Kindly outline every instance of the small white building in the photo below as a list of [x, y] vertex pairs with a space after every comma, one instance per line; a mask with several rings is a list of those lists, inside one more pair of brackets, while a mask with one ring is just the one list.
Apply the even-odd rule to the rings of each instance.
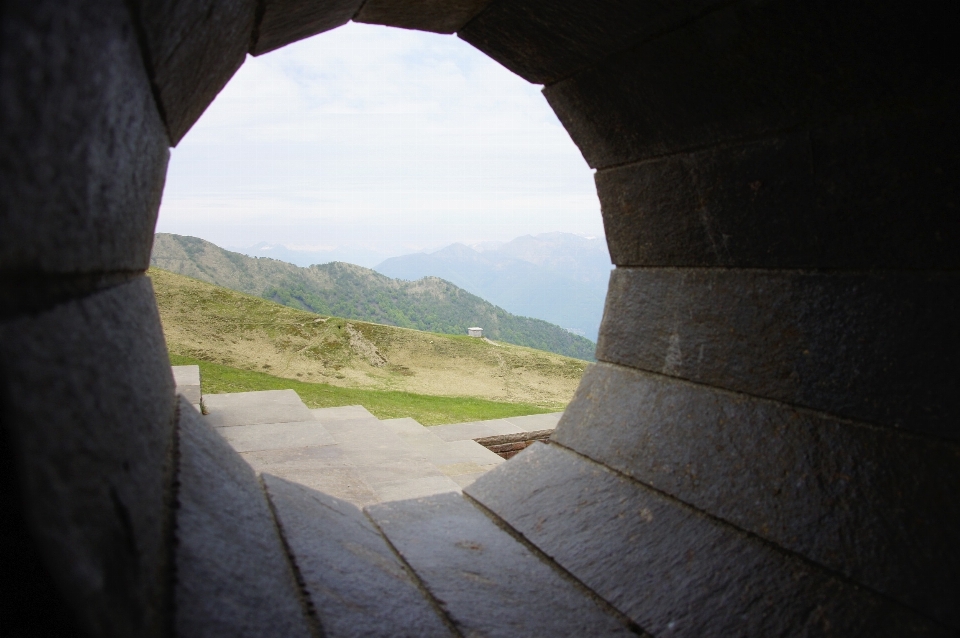
[[472, 327], [468, 329], [468, 335], [472, 337], [477, 337], [479, 338], [483, 336], [482, 332], [482, 328], [478, 327]]

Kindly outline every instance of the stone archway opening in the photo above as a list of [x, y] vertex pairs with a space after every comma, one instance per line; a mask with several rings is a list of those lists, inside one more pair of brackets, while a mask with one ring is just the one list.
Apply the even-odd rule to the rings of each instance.
[[[335, 2], [321, 7], [291, 2], [77, 2], [9, 2], [4, 6], [2, 56], [2, 322], [0, 326], [3, 433], [11, 482], [8, 557], [25, 578], [3, 586], [38, 592], [46, 606], [21, 606], [15, 623], [34, 630], [67, 621], [97, 635], [181, 634], [188, 572], [179, 553], [192, 514], [232, 531], [253, 529], [217, 517], [216, 482], [188, 499], [185, 469], [203, 441], [178, 409], [145, 270], [168, 153], [250, 51], [261, 52], [352, 19], [452, 32], [538, 85], [594, 169], [615, 270], [595, 366], [549, 446], [533, 446], [470, 496], [615, 612], [654, 635], [885, 634], [947, 635], [958, 628], [958, 459], [955, 392], [957, 265], [955, 78], [947, 63], [946, 7], [905, 8], [894, 2], [825, 7], [792, 1], [678, 4], [515, 2]], [[239, 560], [194, 576], [223, 583], [267, 582], [259, 567]], [[213, 537], [194, 527], [210, 552], [242, 557], [243, 534]], [[225, 628], [250, 616], [207, 618]], [[210, 590], [197, 589], [186, 599], [204, 601]]]

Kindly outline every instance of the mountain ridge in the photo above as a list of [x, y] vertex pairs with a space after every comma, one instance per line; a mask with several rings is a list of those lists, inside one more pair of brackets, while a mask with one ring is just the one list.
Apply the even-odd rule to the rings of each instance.
[[426, 277], [411, 281], [401, 281], [363, 267], [341, 262], [312, 266], [305, 268], [266, 257], [252, 257], [226, 250], [199, 238], [157, 233], [151, 260], [152, 266], [311, 312], [396, 326], [463, 336], [469, 326], [480, 325], [491, 339], [552, 352], [585, 360], [593, 360], [595, 344], [560, 327], [542, 320], [514, 315], [440, 278]]
[[458, 242], [429, 253], [413, 253], [387, 259], [374, 266], [374, 270], [390, 277], [411, 281], [426, 276], [437, 276], [514, 314], [536, 317], [571, 330], [595, 340], [602, 316], [611, 264], [604, 240], [557, 232], [522, 236], [506, 242], [473, 247]]

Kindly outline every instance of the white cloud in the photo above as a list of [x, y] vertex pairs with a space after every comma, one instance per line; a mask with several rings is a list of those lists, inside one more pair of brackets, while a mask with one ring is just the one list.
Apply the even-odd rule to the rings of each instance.
[[540, 87], [530, 85], [457, 38], [353, 23], [258, 58], [250, 58], [173, 153], [157, 230], [196, 235], [224, 245], [249, 245], [262, 240], [290, 245], [376, 245], [389, 254], [434, 247], [452, 242], [506, 240], [522, 234], [561, 230], [590, 235], [603, 233], [591, 171], [540, 93]]

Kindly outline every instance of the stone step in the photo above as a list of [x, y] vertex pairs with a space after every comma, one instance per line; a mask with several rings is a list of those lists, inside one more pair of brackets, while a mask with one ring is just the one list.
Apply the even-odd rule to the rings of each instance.
[[460, 486], [432, 463], [421, 450], [405, 444], [402, 437], [359, 405], [338, 408], [318, 409], [313, 410], [314, 417], [332, 434], [345, 461], [355, 469], [376, 496], [376, 502], [380, 502], [413, 498], [446, 492], [459, 492]]
[[305, 592], [318, 616], [324, 634], [327, 638], [408, 636], [412, 638], [454, 635], [433, 600], [421, 590], [417, 581], [364, 513], [353, 504], [264, 473], [263, 480], [288, 548], [295, 559]]
[[192, 405], [199, 411], [202, 399], [200, 373], [199, 365], [185, 365], [183, 366], [171, 366], [172, 371], [176, 388], [176, 393], [182, 395]]
[[214, 427], [221, 427], [273, 423], [300, 422], [313, 421], [313, 416], [294, 390], [274, 390], [267, 391], [204, 395], [203, 400], [208, 424]]
[[441, 494], [428, 497], [368, 506], [365, 510], [436, 600], [462, 635], [497, 637], [534, 636], [633, 636], [633, 632], [601, 602], [572, 580], [564, 576], [505, 531], [459, 494]]
[[521, 433], [555, 429], [563, 412], [557, 412], [482, 421], [432, 426], [429, 430], [443, 440], [448, 441], [471, 440], [501, 435]]
[[424, 427], [412, 418], [383, 420], [382, 423], [396, 433], [407, 446], [424, 456], [443, 473], [451, 478], [461, 487], [471, 484], [477, 478], [504, 461], [501, 457], [479, 444], [471, 440], [446, 442], [432, 432], [433, 428]]
[[174, 553], [176, 580], [173, 600], [175, 635], [182, 636], [310, 637], [316, 633], [302, 604], [294, 570], [290, 563], [264, 492], [253, 471], [195, 409], [181, 396], [179, 416], [179, 461]]

